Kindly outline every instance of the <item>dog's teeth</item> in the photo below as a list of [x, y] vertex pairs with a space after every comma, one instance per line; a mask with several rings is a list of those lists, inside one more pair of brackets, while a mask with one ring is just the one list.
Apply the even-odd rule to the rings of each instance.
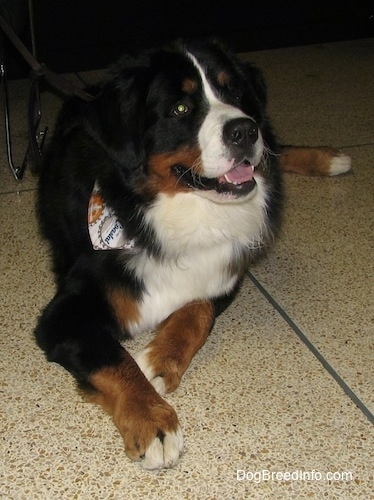
[[230, 179], [227, 173], [226, 175], [225, 173], [224, 177], [227, 182], [231, 184], [238, 185], [236, 184], [241, 184], [237, 182]]

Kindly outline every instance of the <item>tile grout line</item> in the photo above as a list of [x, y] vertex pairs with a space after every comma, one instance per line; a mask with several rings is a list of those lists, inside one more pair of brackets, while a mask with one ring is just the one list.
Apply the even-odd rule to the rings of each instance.
[[369, 142], [367, 143], [363, 143], [347, 145], [342, 146], [335, 148], [339, 150], [358, 148], [363, 147], [373, 146], [374, 144], [373, 142]]
[[35, 191], [38, 189], [36, 188], [24, 188], [26, 189], [22, 189], [16, 190], [18, 189], [1, 192], [0, 191], [0, 196], [2, 196], [14, 194], [21, 195], [22, 193], [26, 193]]
[[272, 297], [269, 293], [249, 270], [246, 274], [249, 279], [281, 316], [292, 329], [304, 344], [312, 353], [315, 357], [339, 385], [357, 407], [358, 407], [371, 423], [374, 423], [374, 415], [346, 383], [304, 334], [284, 310]]

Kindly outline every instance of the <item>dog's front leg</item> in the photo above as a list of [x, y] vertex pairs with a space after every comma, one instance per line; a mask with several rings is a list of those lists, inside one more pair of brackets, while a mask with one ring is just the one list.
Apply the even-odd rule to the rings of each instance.
[[132, 460], [140, 460], [143, 468], [154, 469], [176, 465], [183, 448], [183, 436], [175, 411], [156, 391], [143, 374], [134, 360], [115, 338], [119, 333], [117, 324], [109, 309], [99, 288], [87, 280], [81, 283], [74, 281], [65, 290], [60, 290], [44, 311], [40, 319], [35, 332], [38, 344], [45, 352], [49, 360], [61, 364], [75, 376], [81, 388], [85, 389], [90, 400], [99, 404], [113, 416], [113, 420], [124, 440], [126, 453]]
[[183, 435], [176, 414], [172, 407], [164, 400], [160, 396], [145, 378], [132, 358], [126, 353], [123, 363], [110, 367], [103, 368], [89, 376], [88, 381], [97, 390], [91, 396], [91, 401], [98, 403], [113, 416], [114, 421], [124, 440], [126, 454], [133, 460], [140, 460], [143, 467], [147, 469], [156, 469], [175, 465], [183, 448]]
[[197, 351], [203, 346], [213, 326], [215, 315], [214, 305], [209, 301], [198, 301], [186, 305], [173, 313], [158, 327], [154, 340], [149, 343], [147, 347], [135, 355], [135, 359], [147, 378], [161, 395], [171, 392], [177, 388], [183, 375]]

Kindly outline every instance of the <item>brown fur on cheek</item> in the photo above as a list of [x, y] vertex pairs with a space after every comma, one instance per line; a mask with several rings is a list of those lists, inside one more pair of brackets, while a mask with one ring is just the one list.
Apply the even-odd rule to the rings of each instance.
[[180, 182], [178, 178], [172, 170], [173, 165], [181, 164], [186, 168], [193, 169], [197, 174], [202, 174], [201, 157], [201, 151], [197, 148], [186, 148], [178, 150], [174, 152], [166, 152], [155, 154], [149, 158], [148, 163], [149, 167], [147, 179], [141, 187], [146, 193], [155, 194], [161, 192], [171, 195], [181, 192], [185, 192], [189, 190], [188, 186]]

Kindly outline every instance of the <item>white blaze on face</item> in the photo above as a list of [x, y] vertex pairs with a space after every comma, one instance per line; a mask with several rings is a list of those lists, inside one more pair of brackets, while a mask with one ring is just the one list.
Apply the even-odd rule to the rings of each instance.
[[[202, 80], [204, 93], [209, 105], [209, 110], [202, 125], [198, 135], [199, 145], [202, 152], [201, 158], [204, 170], [204, 176], [211, 178], [219, 177], [223, 175], [233, 168], [235, 160], [230, 156], [230, 152], [223, 140], [223, 127], [229, 121], [238, 118], [251, 118], [238, 108], [232, 105], [222, 102], [214, 92], [206, 77], [203, 69], [194, 56], [189, 53], [189, 56], [198, 70]], [[254, 166], [259, 163], [263, 153], [263, 140], [259, 130], [257, 140], [253, 148], [253, 158], [250, 159]]]

